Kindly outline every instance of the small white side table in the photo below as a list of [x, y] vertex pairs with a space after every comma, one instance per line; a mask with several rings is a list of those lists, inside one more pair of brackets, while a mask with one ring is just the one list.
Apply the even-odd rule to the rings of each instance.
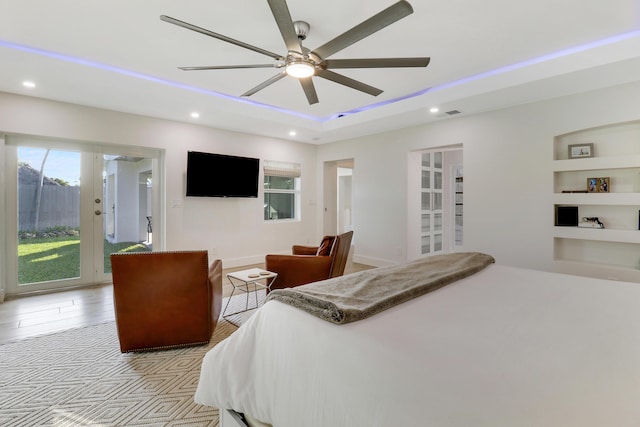
[[[263, 289], [270, 290], [271, 286], [277, 277], [277, 273], [271, 272], [258, 268], [249, 269], [227, 273], [227, 277], [233, 288], [222, 313], [222, 317], [230, 316], [248, 311], [258, 307], [258, 302], [257, 289]], [[232, 297], [236, 291], [246, 292], [246, 304], [245, 309], [232, 313], [227, 314], [226, 312]], [[255, 307], [249, 308], [249, 295], [252, 291], [255, 296]], [[264, 283], [260, 282], [264, 279]]]

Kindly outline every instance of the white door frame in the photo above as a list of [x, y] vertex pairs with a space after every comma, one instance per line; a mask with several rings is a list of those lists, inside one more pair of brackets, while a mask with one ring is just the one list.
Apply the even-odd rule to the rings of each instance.
[[[103, 236], [102, 215], [99, 221], [95, 221], [95, 210], [102, 210], [102, 153], [117, 153], [121, 155], [152, 158], [154, 182], [153, 190], [154, 250], [164, 249], [164, 215], [161, 208], [164, 204], [164, 150], [139, 147], [99, 144], [24, 136], [7, 136], [4, 147], [5, 180], [0, 190], [4, 189], [4, 215], [3, 227], [5, 246], [0, 280], [4, 281], [4, 288], [0, 290], [0, 301], [7, 295], [14, 295], [79, 287], [111, 281], [111, 274], [104, 274]], [[18, 225], [17, 168], [17, 150], [19, 146], [24, 146], [81, 152], [81, 176], [91, 178], [89, 183], [80, 187], [80, 230], [91, 230], [82, 234], [81, 251], [81, 269], [79, 278], [33, 284], [21, 290], [18, 284], [18, 241], [17, 237]], [[100, 203], [95, 202], [99, 197]]]

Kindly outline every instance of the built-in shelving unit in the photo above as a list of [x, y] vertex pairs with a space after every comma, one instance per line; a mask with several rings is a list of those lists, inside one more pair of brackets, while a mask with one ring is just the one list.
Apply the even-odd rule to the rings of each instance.
[[[640, 282], [640, 120], [592, 128], [557, 136], [554, 140], [554, 159], [553, 163], [554, 185], [554, 211], [561, 206], [577, 206], [579, 219], [586, 217], [598, 217], [606, 228], [602, 229], [583, 228], [568, 226], [554, 226], [554, 266], [557, 271], [573, 274], [605, 278]], [[588, 192], [588, 178], [608, 178], [608, 192]], [[583, 145], [591, 147], [591, 157], [569, 158], [570, 145]]]
[[455, 206], [454, 215], [454, 230], [455, 234], [454, 238], [455, 246], [460, 248], [463, 244], [463, 208], [464, 202], [463, 197], [464, 191], [464, 182], [462, 165], [457, 165], [455, 168], [455, 198], [454, 202]]

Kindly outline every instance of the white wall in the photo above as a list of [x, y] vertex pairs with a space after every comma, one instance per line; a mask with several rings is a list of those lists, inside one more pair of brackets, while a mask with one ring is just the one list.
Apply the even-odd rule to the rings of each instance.
[[[464, 249], [483, 251], [494, 255], [499, 263], [551, 271], [553, 210], [551, 166], [554, 136], [572, 131], [606, 124], [639, 119], [640, 82], [601, 90], [467, 117], [448, 118], [431, 124], [319, 146], [315, 146], [70, 105], [7, 94], [0, 94], [0, 133], [12, 132], [109, 143], [147, 146], [166, 149], [166, 245], [168, 249], [207, 248], [212, 256], [221, 257], [227, 267], [260, 261], [265, 253], [289, 250], [291, 243], [315, 243], [322, 234], [324, 163], [354, 158], [353, 193], [353, 225], [356, 243], [354, 261], [377, 265], [407, 260], [407, 153], [412, 150], [464, 144]], [[186, 150], [207, 151], [302, 163], [302, 222], [264, 224], [262, 220], [262, 200], [184, 198]], [[171, 208], [175, 200], [181, 207]]]
[[[62, 103], [4, 93], [0, 93], [0, 138], [5, 134], [24, 134], [105, 144], [120, 144], [165, 149], [166, 194], [164, 211], [166, 220], [165, 249], [173, 250], [194, 249], [206, 249], [210, 251], [210, 258], [221, 258], [226, 268], [264, 261], [264, 253], [290, 251], [291, 244], [317, 242], [320, 237], [317, 225], [316, 192], [316, 146], [239, 133]], [[301, 222], [267, 223], [263, 221], [263, 201], [261, 195], [256, 199], [185, 198], [185, 175], [188, 150], [211, 152], [301, 163], [302, 170], [302, 218]], [[4, 154], [0, 143], [0, 161]]]
[[354, 158], [357, 165], [353, 179], [353, 224], [357, 243], [354, 261], [380, 265], [407, 259], [407, 216], [404, 210], [406, 205], [407, 153], [412, 150], [463, 144], [464, 180], [464, 249], [483, 251], [494, 255], [499, 263], [551, 271], [553, 210], [551, 162], [553, 158], [553, 137], [567, 132], [606, 124], [640, 119], [640, 82], [472, 116], [447, 119], [431, 124], [320, 146], [318, 150], [318, 164], [340, 158]]

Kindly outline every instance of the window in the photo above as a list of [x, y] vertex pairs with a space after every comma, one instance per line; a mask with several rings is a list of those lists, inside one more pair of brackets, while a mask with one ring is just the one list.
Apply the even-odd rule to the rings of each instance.
[[300, 193], [300, 165], [296, 163], [290, 163], [270, 161], [264, 161], [264, 220], [284, 220], [299, 219]]

